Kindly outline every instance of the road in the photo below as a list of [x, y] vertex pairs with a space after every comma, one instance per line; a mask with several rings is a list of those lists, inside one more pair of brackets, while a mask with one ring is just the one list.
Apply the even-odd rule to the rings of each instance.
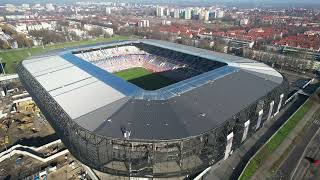
[[318, 130], [320, 126], [320, 123], [311, 123], [311, 124], [302, 134], [299, 138], [299, 141], [294, 147], [289, 154], [286, 160], [283, 162], [278, 171], [279, 176], [284, 178], [286, 179], [290, 179], [301, 157], [304, 156], [304, 152], [307, 147], [309, 143], [315, 135]]
[[217, 163], [216, 167], [213, 167], [211, 171], [208, 173], [204, 179], [209, 180], [217, 179], [218, 180], [233, 179], [237, 179], [241, 173], [243, 169], [249, 160], [256, 152], [274, 133], [305, 101], [307, 97], [299, 95], [299, 98], [285, 106], [277, 117], [271, 121], [272, 123], [265, 125], [251, 137], [239, 148], [233, 153], [233, 155], [226, 160]]
[[[320, 131], [319, 128], [317, 132], [311, 141], [308, 144], [300, 158], [298, 162], [292, 164], [296, 164], [296, 166], [295, 170], [292, 174], [291, 179], [293, 180], [308, 179], [313, 180], [319, 179], [320, 175], [320, 167], [318, 166], [312, 165], [303, 157], [311, 157], [315, 159], [320, 159]], [[320, 127], [320, 120], [313, 121], [315, 122], [313, 123]]]

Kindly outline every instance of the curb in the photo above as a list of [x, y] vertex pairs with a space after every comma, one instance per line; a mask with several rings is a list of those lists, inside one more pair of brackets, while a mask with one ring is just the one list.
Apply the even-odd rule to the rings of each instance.
[[320, 134], [320, 127], [311, 139], [303, 152], [302, 155], [299, 160], [293, 172], [290, 177], [290, 180], [293, 178], [302, 160], [305, 155], [306, 152], [308, 148], [314, 139], [318, 134], [319, 132]]
[[270, 141], [288, 122], [290, 118], [291, 119], [296, 113], [298, 111], [311, 99], [309, 98], [292, 114], [285, 122], [286, 123], [283, 123], [275, 133], [266, 141], [264, 145], [261, 146], [249, 160], [243, 170], [239, 177], [236, 179], [238, 180], [242, 177], [244, 172], [247, 168], [250, 163], [256, 156]]

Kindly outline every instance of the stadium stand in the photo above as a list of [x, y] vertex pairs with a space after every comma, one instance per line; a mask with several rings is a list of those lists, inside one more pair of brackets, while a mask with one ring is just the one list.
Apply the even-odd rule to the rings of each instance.
[[94, 49], [90, 51], [83, 52], [75, 54], [77, 56], [107, 71], [111, 73], [122, 71], [128, 69], [140, 67], [144, 68], [155, 73], [159, 73], [163, 72], [165, 73], [161, 74], [167, 77], [176, 81], [181, 81], [215, 69], [225, 65], [225, 64], [219, 62], [211, 61], [206, 60], [206, 59], [190, 55], [159, 48], [158, 47], [150, 46], [143, 44], [136, 44], [134, 45], [128, 45], [124, 46], [101, 49]]
[[[132, 40], [93, 46], [65, 51], [55, 55], [32, 58], [24, 61], [18, 65], [17, 71], [23, 84], [70, 152], [85, 165], [102, 172], [120, 176], [149, 178], [186, 177], [200, 172], [212, 165], [227, 158], [268, 121], [278, 114], [286, 99], [289, 86], [287, 80], [277, 71], [266, 65], [252, 60], [177, 44], [154, 40]], [[141, 67], [177, 80], [176, 83], [152, 91], [141, 88], [113, 74], [113, 73], [136, 67]]]

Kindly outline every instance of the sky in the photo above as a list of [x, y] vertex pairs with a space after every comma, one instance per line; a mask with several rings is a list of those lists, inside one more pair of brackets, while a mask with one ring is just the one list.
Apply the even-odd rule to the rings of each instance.
[[[188, 5], [200, 5], [221, 4], [230, 6], [234, 5], [253, 6], [284, 6], [291, 7], [308, 6], [313, 7], [313, 5], [320, 5], [320, 0], [173, 0], [175, 1], [169, 0], [105, 0], [105, 2], [112, 1], [117, 2], [121, 1], [122, 2], [126, 2], [147, 3], [173, 3], [180, 4], [182, 3]], [[16, 4], [29, 3], [63, 3], [70, 3], [78, 1], [85, 1], [83, 0], [0, 0], [0, 6], [1, 4], [10, 3]], [[92, 1], [103, 2], [103, 0], [90, 0]]]

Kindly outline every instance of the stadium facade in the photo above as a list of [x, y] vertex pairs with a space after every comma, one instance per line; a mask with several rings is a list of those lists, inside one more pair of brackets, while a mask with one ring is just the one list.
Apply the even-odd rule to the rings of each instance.
[[[170, 177], [191, 175], [199, 172], [221, 160], [228, 158], [243, 142], [279, 112], [285, 101], [289, 87], [288, 83], [282, 75], [267, 65], [251, 60], [191, 47], [155, 40], [131, 40], [65, 51], [55, 55], [34, 58], [23, 61], [17, 68], [19, 76], [22, 82], [65, 145], [78, 160], [92, 168], [112, 175], [139, 177]], [[112, 73], [133, 67], [143, 67], [168, 77], [174, 78], [176, 83], [153, 90], [148, 90], [126, 81], [116, 76]]]

